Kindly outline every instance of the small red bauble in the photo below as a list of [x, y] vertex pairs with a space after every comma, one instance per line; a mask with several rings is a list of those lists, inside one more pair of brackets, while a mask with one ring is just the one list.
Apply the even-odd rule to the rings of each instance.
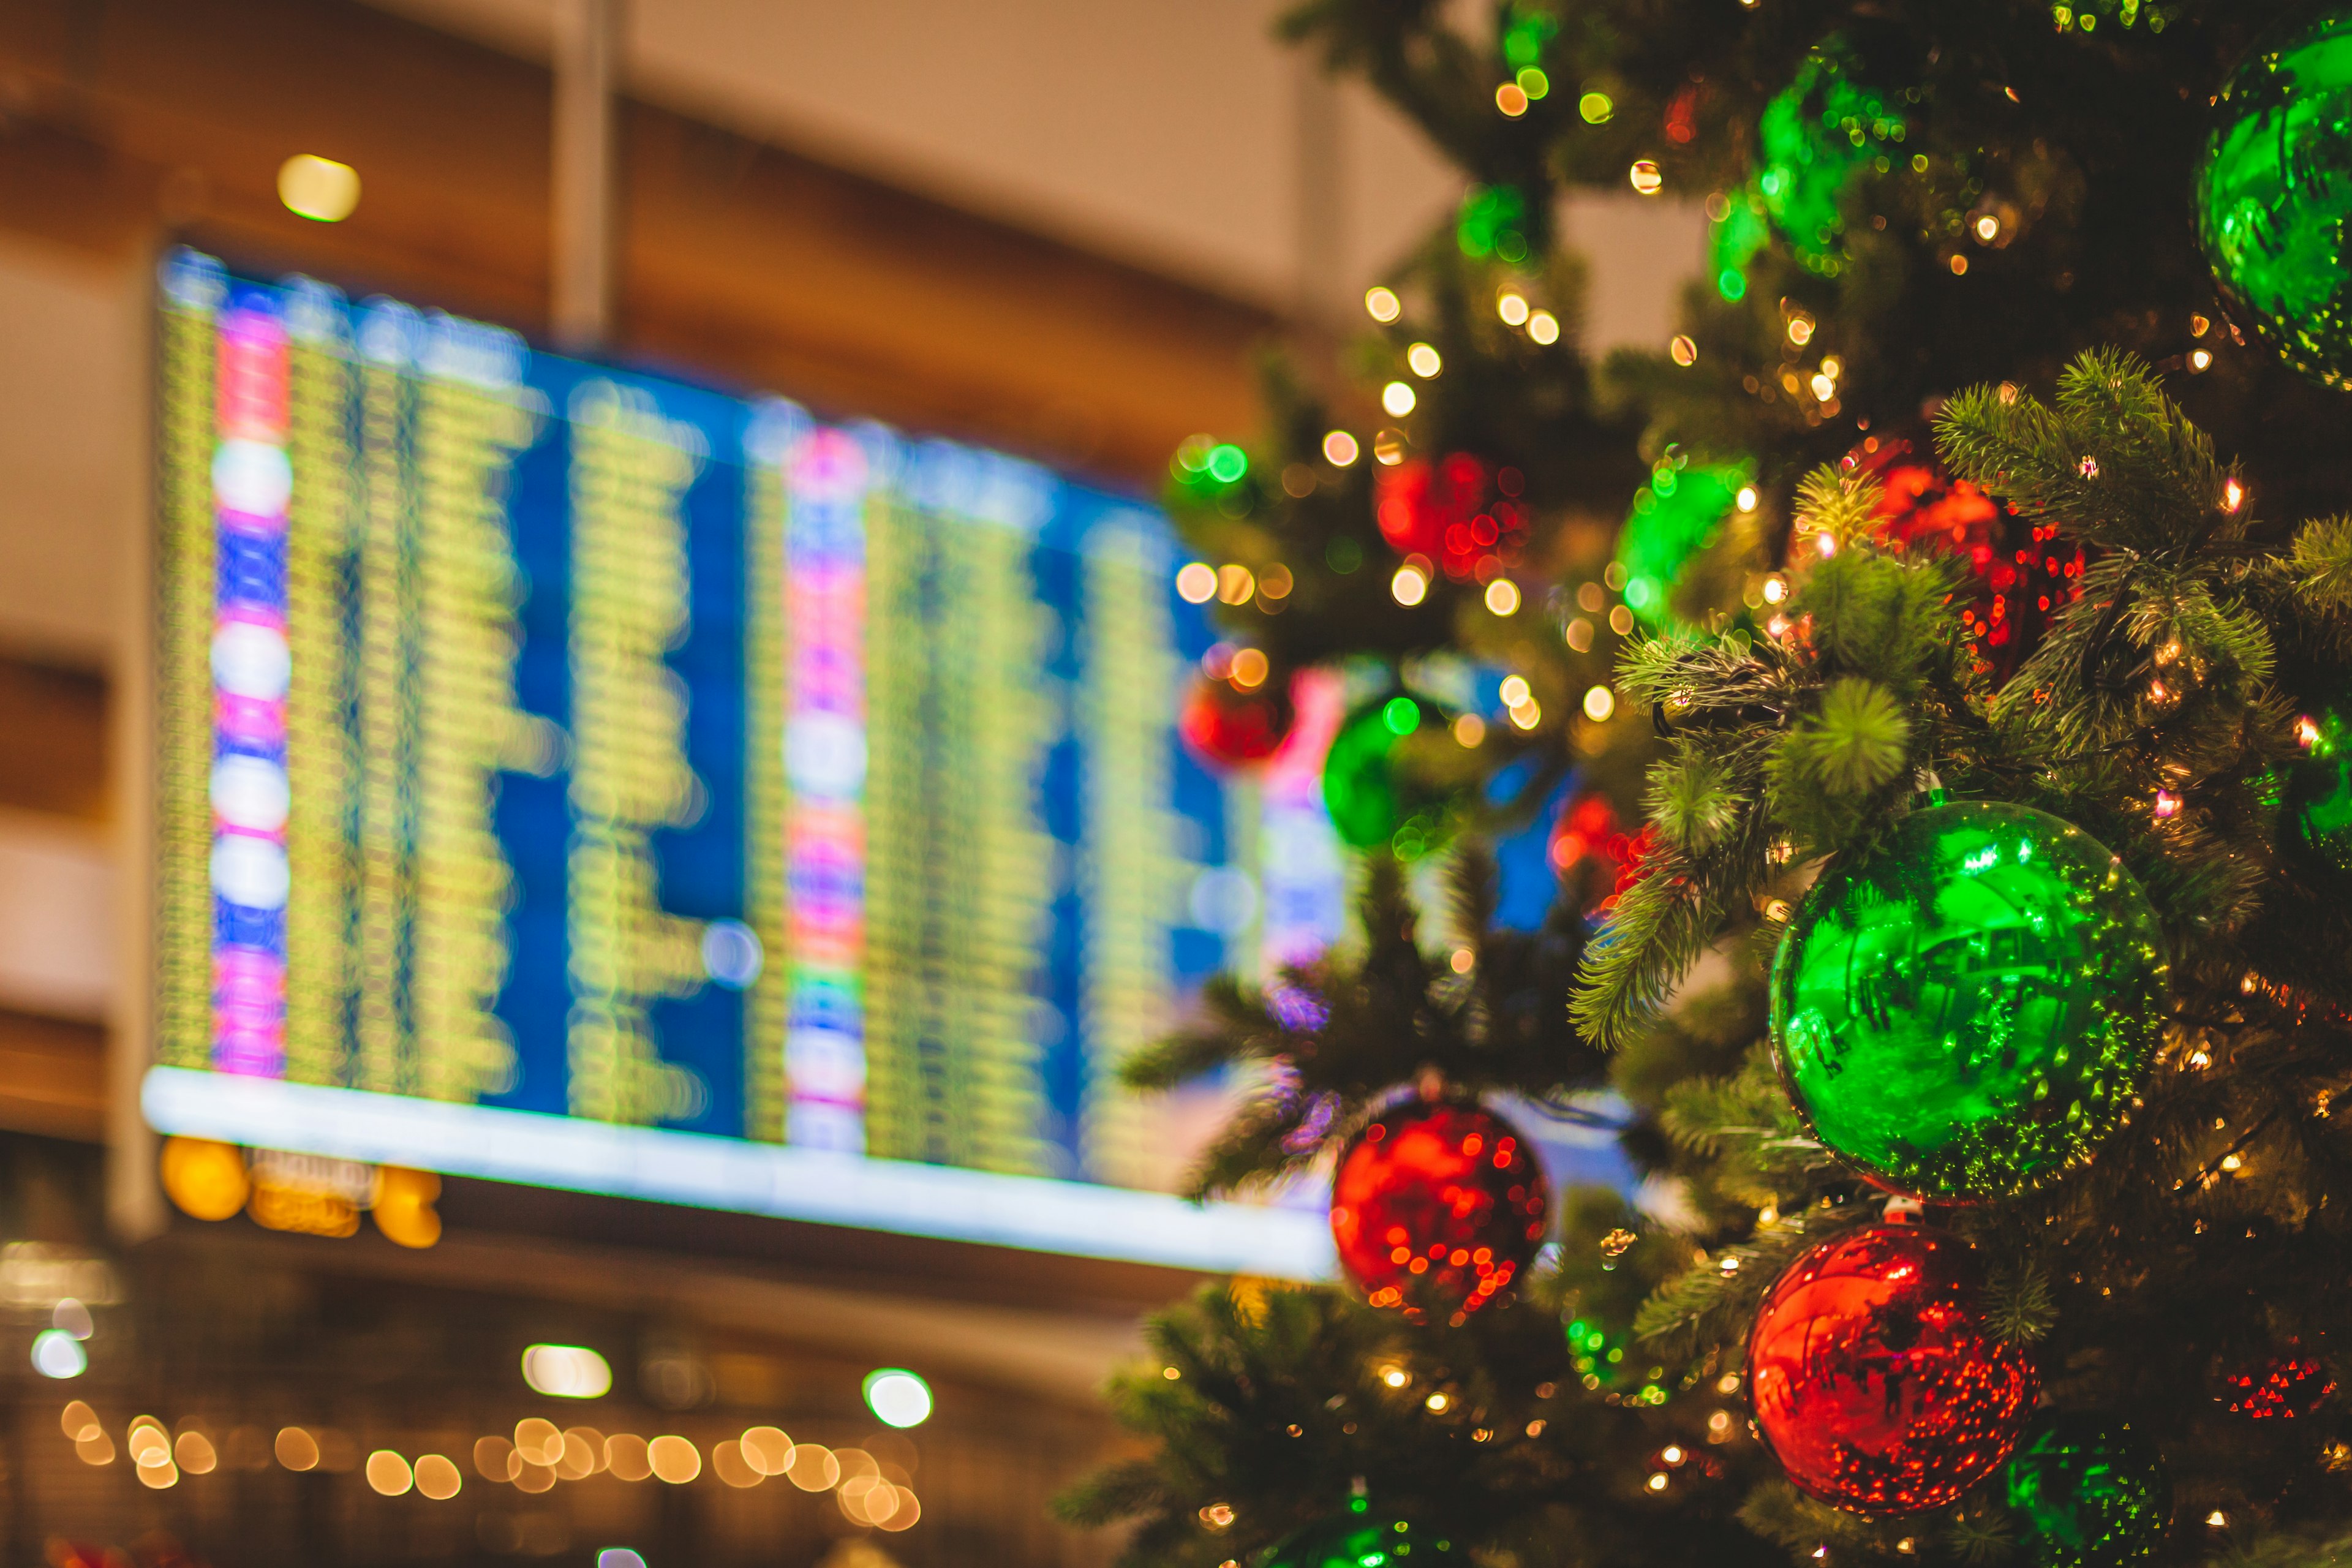
[[1233, 768], [1261, 762], [1273, 755], [1288, 737], [1296, 715], [1286, 688], [1272, 680], [1250, 692], [1236, 691], [1229, 681], [1202, 677], [1195, 681], [1179, 716], [1179, 732], [1184, 742], [1202, 760], [1215, 767]]
[[[1377, 479], [1376, 519], [1383, 537], [1400, 555], [1423, 554], [1455, 580], [1490, 581], [1495, 573], [1517, 562], [1527, 521], [1519, 502], [1496, 491], [1496, 477], [1483, 460], [1468, 453], [1454, 452], [1433, 463], [1417, 458], [1381, 471]], [[1514, 472], [1506, 469], [1502, 478], [1515, 483]]]
[[1948, 1505], [2006, 1462], [2034, 1405], [2039, 1375], [2024, 1351], [1994, 1337], [1979, 1315], [1979, 1275], [1970, 1247], [1956, 1235], [1918, 1225], [1888, 1225], [1837, 1236], [1802, 1253], [1773, 1286], [1759, 1310], [1748, 1347], [1752, 1404], [1759, 1428], [1795, 1486], [1821, 1501], [1861, 1513], [1904, 1514]]
[[1333, 1186], [1329, 1218], [1341, 1265], [1374, 1307], [1400, 1306], [1417, 1318], [1425, 1308], [1465, 1312], [1477, 1310], [1505, 1291], [1534, 1255], [1545, 1233], [1548, 1202], [1546, 1183], [1524, 1140], [1508, 1122], [1473, 1105], [1414, 1102], [1388, 1111], [1360, 1132], [1342, 1155]]
[[2309, 1415], [2334, 1392], [2335, 1381], [2324, 1363], [2315, 1360], [2290, 1356], [2275, 1358], [2256, 1367], [2223, 1376], [2221, 1398], [2231, 1412], [2256, 1419], [2294, 1419]]

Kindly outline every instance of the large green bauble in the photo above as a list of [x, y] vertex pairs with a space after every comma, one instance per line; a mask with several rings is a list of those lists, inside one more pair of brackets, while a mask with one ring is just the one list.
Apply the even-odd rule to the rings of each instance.
[[1442, 730], [1447, 721], [1434, 704], [1399, 692], [1370, 702], [1349, 715], [1336, 733], [1325, 759], [1322, 780], [1325, 806], [1339, 839], [1358, 850], [1388, 847], [1402, 859], [1412, 860], [1444, 845], [1451, 836], [1457, 794], [1425, 785], [1398, 765], [1400, 747], [1425, 730]]
[[2198, 183], [2196, 206], [2200, 242], [2224, 294], [2254, 322], [2294, 368], [2329, 387], [2352, 387], [2352, 276], [2345, 223], [2352, 215], [2352, 9], [2336, 3], [2300, 16], [2264, 36], [2222, 87]]
[[2086, 1157], [2123, 1119], [2141, 1084], [2162, 1021], [2166, 968], [2156, 911], [2116, 857], [2079, 829], [2049, 814], [2011, 804], [1933, 804], [1914, 811], [1864, 855], [1832, 866], [1807, 896], [1781, 941], [1770, 981], [1773, 1044], [1790, 1098], [1823, 1143], [1883, 1186], [1925, 1197], [1951, 1200], [2008, 1196], [2032, 1188]]
[[1360, 1511], [1345, 1512], [1305, 1527], [1270, 1547], [1255, 1560], [1255, 1568], [1407, 1568], [1424, 1560], [1440, 1567], [1453, 1561], [1451, 1541], [1382, 1510], [1360, 1507]]
[[2092, 1415], [2064, 1412], [2045, 1417], [2020, 1446], [2010, 1462], [2006, 1479], [2007, 1504], [2021, 1526], [2024, 1554], [2034, 1568], [2123, 1568], [2150, 1559], [2164, 1538], [2172, 1505], [2169, 1479], [2153, 1449], [2123, 1423]]

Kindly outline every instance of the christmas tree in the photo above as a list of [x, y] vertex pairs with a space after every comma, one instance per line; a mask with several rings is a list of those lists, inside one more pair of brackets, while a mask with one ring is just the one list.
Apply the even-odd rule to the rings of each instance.
[[[1361, 876], [1354, 933], [1319, 957], [1214, 984], [1187, 1027], [1128, 1068], [1146, 1087], [1235, 1068], [1259, 1087], [1198, 1173], [1203, 1195], [1328, 1171], [1344, 1284], [1221, 1283], [1154, 1320], [1155, 1361], [1113, 1391], [1149, 1450], [1074, 1490], [1070, 1518], [1129, 1522], [1139, 1565], [1929, 1561], [2027, 1564], [2352, 1561], [2352, 1415], [2334, 1394], [2352, 1299], [2352, 1148], [2332, 1104], [2352, 1082], [2352, 529], [2351, 307], [2342, 225], [2352, 209], [2352, 6], [2190, 0], [1509, 0], [1474, 37], [1453, 8], [1408, 0], [1311, 0], [1285, 29], [1396, 103], [1465, 172], [1460, 213], [1366, 300], [1371, 324], [1344, 367], [1279, 367], [1254, 443], [1195, 441], [1175, 456], [1171, 495], [1226, 608], [1202, 711], [1258, 700], [1242, 767], [1300, 717], [1268, 693], [1339, 693], [1323, 790]], [[1580, 271], [1553, 216], [1577, 187], [1705, 201], [1710, 251], [1671, 342], [1595, 364], [1577, 350]], [[1608, 1121], [1645, 1178], [1640, 1206], [1597, 1188], [1549, 1209], [1512, 1099]], [[1549, 914], [1504, 898], [1493, 844], [1543, 845]]]

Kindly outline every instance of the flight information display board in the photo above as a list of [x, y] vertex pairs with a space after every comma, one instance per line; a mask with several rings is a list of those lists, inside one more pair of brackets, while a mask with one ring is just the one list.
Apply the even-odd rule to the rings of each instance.
[[1337, 933], [1341, 875], [1308, 767], [1229, 787], [1176, 744], [1177, 694], [1211, 633], [1174, 589], [1173, 537], [1150, 508], [1013, 458], [533, 351], [513, 332], [294, 279], [266, 284], [184, 250], [164, 262], [160, 289], [156, 1057], [142, 1100], [159, 1131], [480, 1177], [1087, 1255], [1297, 1276], [1329, 1267], [1319, 1212], [1183, 1203], [1165, 1194], [1192, 1142], [1183, 1103], [1123, 1090], [1116, 1062], [1167, 1028], [1186, 988], [1223, 964]]

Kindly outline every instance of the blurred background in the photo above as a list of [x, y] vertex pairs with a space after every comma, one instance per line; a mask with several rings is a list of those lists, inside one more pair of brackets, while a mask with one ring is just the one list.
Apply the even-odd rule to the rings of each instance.
[[[1381, 107], [1282, 46], [1264, 0], [919, 0], [883, 8], [709, 0], [19, 0], [0, 9], [0, 1518], [9, 1562], [801, 1563], [1100, 1563], [1118, 1545], [1052, 1523], [1050, 1496], [1118, 1440], [1096, 1397], [1106, 1372], [1140, 1351], [1136, 1320], [1206, 1270], [1278, 1271], [1285, 1216], [1176, 1213], [1170, 1187], [1214, 1107], [1106, 1108], [1103, 1065], [1174, 1017], [1206, 971], [1265, 966], [1286, 942], [1328, 940], [1340, 893], [1315, 823], [1283, 825], [1275, 783], [1234, 789], [1188, 764], [1173, 742], [1177, 679], [1211, 640], [1151, 503], [1187, 437], [1253, 427], [1262, 346], [1330, 344], [1381, 277], [1460, 203], [1460, 180]], [[360, 344], [384, 299], [500, 329], [504, 370], [466, 383], [545, 423], [584, 363], [611, 366], [708, 466], [678, 527], [773, 541], [791, 582], [829, 497], [818, 457], [856, 452], [869, 522], [859, 770], [931, 781], [899, 805], [861, 796], [864, 1024], [818, 1026], [799, 831], [825, 794], [798, 753], [772, 782], [781, 837], [762, 839], [759, 677], [677, 668], [692, 714], [737, 711], [734, 863], [783, 857], [765, 928], [756, 868], [699, 908], [681, 887], [700, 815], [656, 822], [641, 858], [704, 953], [725, 1026], [688, 1091], [641, 1113], [590, 1107], [557, 958], [529, 949], [528, 784], [567, 766], [497, 761], [482, 826], [520, 870], [504, 909], [518, 945], [481, 998], [509, 1054], [467, 1103], [493, 1121], [367, 1120], [383, 1100], [436, 1104], [429, 1020], [408, 1037], [418, 1069], [302, 1068], [301, 986], [303, 935], [277, 921], [275, 1057], [232, 1062], [205, 1019], [173, 1036], [174, 940], [196, 942], [198, 1013], [244, 938], [216, 851], [174, 839], [173, 788], [236, 749], [174, 752], [175, 721], [247, 694], [205, 625], [184, 649], [173, 592], [216, 593], [244, 514], [215, 451], [256, 439], [231, 344], [268, 340], [297, 539], [318, 496], [367, 516], [371, 435]], [[879, 879], [956, 837], [960, 767], [928, 737], [1010, 757], [1018, 953], [941, 960]], [[1674, 295], [1700, 262], [1702, 216], [1627, 193], [1564, 216], [1591, 264], [1584, 344], [1663, 342]], [[990, 668], [1038, 705], [1013, 740], [955, 729], [952, 671], [994, 612], [950, 470], [1022, 495], [1013, 582], [1045, 607]], [[297, 709], [272, 752], [302, 823], [304, 722], [325, 725], [360, 773], [377, 746], [364, 691], [303, 721], [302, 580], [279, 546], [275, 604]], [[911, 1031], [904, 1088], [883, 1027], [902, 985], [953, 1016], [978, 963], [1010, 975], [1003, 1047]], [[521, 460], [480, 489], [525, 545], [577, 526]], [[1150, 767], [1109, 798], [1119, 749], [1088, 683], [1140, 696]], [[880, 634], [893, 540], [928, 554], [898, 613], [941, 637], [929, 658]], [[525, 1151], [530, 1128], [581, 1120], [670, 1129], [682, 1142]], [[695, 624], [759, 623], [757, 552], [740, 556], [751, 608], [696, 553]], [[564, 639], [523, 614], [515, 711], [541, 715], [530, 660]], [[1133, 558], [1147, 630], [1109, 636], [1117, 563]], [[707, 1181], [686, 1167], [720, 1143], [791, 1163]], [[420, 415], [402, 496], [425, 517], [436, 458]], [[639, 1034], [682, 1062], [697, 1024], [658, 1002]], [[995, 1144], [966, 1133], [1009, 1075], [1022, 1121]], [[428, 408], [445, 376], [420, 348], [394, 394]], [[247, 1076], [352, 1099], [242, 1098]], [[819, 1093], [822, 1053], [856, 1055], [849, 1088]], [[305, 447], [308, 397], [350, 441]], [[181, 538], [173, 487], [192, 473], [202, 502]], [[714, 777], [710, 737], [694, 729], [678, 763]], [[927, 739], [903, 764], [887, 744], [893, 715]], [[554, 1000], [535, 1005], [500, 977], [545, 972]], [[771, 978], [726, 973], [737, 931]], [[196, 868], [194, 914], [173, 904], [173, 868]], [[820, 625], [795, 606], [777, 622], [780, 648]], [[285, 808], [257, 832], [287, 866]], [[336, 583], [369, 581], [357, 543]]]

